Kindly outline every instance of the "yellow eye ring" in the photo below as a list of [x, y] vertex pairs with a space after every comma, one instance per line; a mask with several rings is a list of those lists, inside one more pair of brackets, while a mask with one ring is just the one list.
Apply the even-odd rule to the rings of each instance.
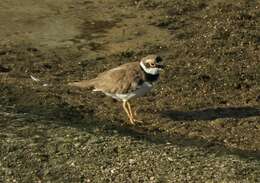
[[154, 63], [150, 63], [150, 66], [154, 67], [156, 65]]

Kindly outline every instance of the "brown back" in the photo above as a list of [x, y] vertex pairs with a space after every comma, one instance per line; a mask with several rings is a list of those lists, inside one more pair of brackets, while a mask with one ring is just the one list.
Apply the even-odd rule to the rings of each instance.
[[93, 79], [92, 83], [95, 89], [98, 90], [105, 92], [112, 93], [118, 93], [122, 94], [127, 93], [133, 91], [137, 89], [138, 85], [143, 83], [145, 79], [145, 75], [143, 71], [142, 71], [140, 67], [139, 62], [133, 62], [131, 63], [127, 63], [115, 68], [104, 72], [98, 75], [97, 78]]

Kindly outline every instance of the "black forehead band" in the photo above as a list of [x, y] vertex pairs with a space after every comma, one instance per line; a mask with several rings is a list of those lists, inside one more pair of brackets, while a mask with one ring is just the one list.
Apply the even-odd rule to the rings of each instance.
[[161, 62], [162, 60], [163, 59], [159, 56], [158, 55], [155, 59], [156, 62]]

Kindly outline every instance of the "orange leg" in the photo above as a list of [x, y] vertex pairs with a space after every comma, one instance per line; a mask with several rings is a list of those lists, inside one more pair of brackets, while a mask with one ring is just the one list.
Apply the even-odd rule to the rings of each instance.
[[128, 109], [128, 103], [127, 105], [128, 102], [127, 101], [123, 101], [123, 108], [125, 111], [126, 112], [131, 124], [134, 124], [134, 120], [132, 114], [132, 110], [131, 113]]
[[[134, 119], [134, 117], [132, 111], [131, 106], [129, 102], [126, 102], [128, 109], [130, 115], [133, 121], [136, 122], [142, 123], [142, 121], [140, 120]], [[135, 114], [136, 116], [136, 111]]]

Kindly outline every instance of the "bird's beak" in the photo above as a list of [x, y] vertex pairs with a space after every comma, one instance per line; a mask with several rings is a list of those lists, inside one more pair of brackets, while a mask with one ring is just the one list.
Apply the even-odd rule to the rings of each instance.
[[157, 69], [158, 67], [161, 71], [162, 70], [166, 67], [162, 64], [157, 64]]

